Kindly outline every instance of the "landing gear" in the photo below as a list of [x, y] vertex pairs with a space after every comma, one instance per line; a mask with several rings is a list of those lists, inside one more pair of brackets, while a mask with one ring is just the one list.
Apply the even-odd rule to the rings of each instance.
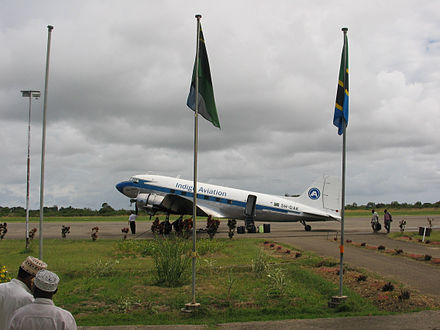
[[311, 226], [306, 224], [307, 223], [303, 220], [301, 220], [300, 223], [304, 225], [305, 232], [306, 231], [311, 231]]

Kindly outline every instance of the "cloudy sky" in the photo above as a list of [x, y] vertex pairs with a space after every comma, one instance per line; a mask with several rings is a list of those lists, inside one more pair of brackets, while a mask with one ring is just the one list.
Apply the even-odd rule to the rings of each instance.
[[[186, 106], [195, 53], [196, 14], [200, 13], [209, 57], [221, 130], [201, 118], [199, 128], [199, 181], [274, 194], [300, 193], [321, 174], [341, 175], [342, 140], [332, 122], [343, 37], [341, 27], [348, 27], [350, 71], [350, 119], [347, 134], [347, 203], [388, 202], [437, 202], [440, 195], [440, 1], [399, 0], [337, 1], [256, 0], [242, 1], [145, 1], [141, 0], [13, 1], [1, 0], [0, 21], [0, 149], [0, 206], [25, 206], [28, 105], [19, 90], [30, 89], [44, 90], [44, 82], [48, 24], [53, 25], [47, 112], [45, 205], [99, 208], [104, 201], [117, 208], [129, 208], [129, 201], [113, 187], [132, 175], [149, 172], [192, 180], [193, 156], [193, 114]], [[43, 98], [32, 101], [31, 159], [31, 208], [39, 208], [40, 166]]]

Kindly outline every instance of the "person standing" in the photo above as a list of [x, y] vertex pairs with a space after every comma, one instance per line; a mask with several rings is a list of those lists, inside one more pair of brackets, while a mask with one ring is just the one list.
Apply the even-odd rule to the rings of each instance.
[[392, 216], [385, 208], [384, 213], [384, 225], [387, 231], [388, 234], [390, 231], [391, 224], [392, 220]]
[[28, 256], [19, 267], [17, 278], [13, 279], [9, 282], [0, 284], [0, 329], [6, 329], [14, 312], [22, 306], [32, 303], [34, 300], [31, 289], [32, 289], [32, 281], [39, 270], [47, 268], [47, 264], [40, 260], [31, 256]]
[[371, 223], [373, 231], [376, 232], [379, 230], [380, 230], [380, 226], [378, 213], [373, 209], [372, 210], [372, 214]]
[[137, 216], [132, 210], [131, 213], [129, 217], [129, 223], [132, 235], [133, 234], [137, 233], [136, 232], [136, 220]]
[[46, 270], [41, 270], [36, 275], [34, 280], [33, 293], [35, 301], [16, 310], [10, 321], [8, 330], [35, 330], [39, 329], [50, 330], [77, 330], [76, 321], [70, 312], [54, 305], [52, 298], [58, 290], [59, 277], [53, 272]]

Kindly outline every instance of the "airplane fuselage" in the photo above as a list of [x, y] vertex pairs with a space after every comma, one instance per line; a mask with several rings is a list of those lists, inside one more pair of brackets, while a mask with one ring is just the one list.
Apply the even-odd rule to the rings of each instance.
[[[286, 197], [255, 192], [203, 183], [197, 183], [197, 205], [200, 212], [220, 218], [245, 219], [244, 211], [248, 196], [252, 195], [256, 196], [256, 208], [255, 221], [320, 221], [339, 220], [337, 214], [324, 209], [319, 209], [296, 201], [291, 197]], [[119, 191], [131, 199], [139, 200], [139, 196], [145, 200], [145, 204], [156, 205], [156, 209], [166, 211], [178, 214], [193, 214], [187, 202], [192, 204], [194, 193], [193, 182], [177, 178], [146, 174], [133, 176], [128, 180], [115, 185]], [[317, 188], [312, 188], [317, 190], [316, 194], [322, 194]], [[150, 199], [154, 197], [156, 202]]]

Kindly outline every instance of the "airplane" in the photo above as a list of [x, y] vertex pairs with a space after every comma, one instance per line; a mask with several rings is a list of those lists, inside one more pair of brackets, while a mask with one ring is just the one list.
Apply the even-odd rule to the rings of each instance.
[[[306, 231], [311, 231], [311, 226], [306, 222], [327, 221], [341, 221], [340, 208], [341, 184], [337, 177], [323, 175], [312, 184], [301, 195], [294, 197], [281, 196], [254, 192], [199, 182], [197, 184], [197, 216], [213, 216], [211, 217], [244, 220], [247, 231], [255, 230], [254, 221], [277, 222], [300, 222]], [[193, 182], [176, 177], [177, 178], [151, 174], [133, 175], [129, 180], [116, 184], [116, 189], [129, 198], [131, 203], [135, 203], [136, 209], [144, 209], [148, 214], [153, 215], [160, 211], [168, 214], [193, 215]]]

